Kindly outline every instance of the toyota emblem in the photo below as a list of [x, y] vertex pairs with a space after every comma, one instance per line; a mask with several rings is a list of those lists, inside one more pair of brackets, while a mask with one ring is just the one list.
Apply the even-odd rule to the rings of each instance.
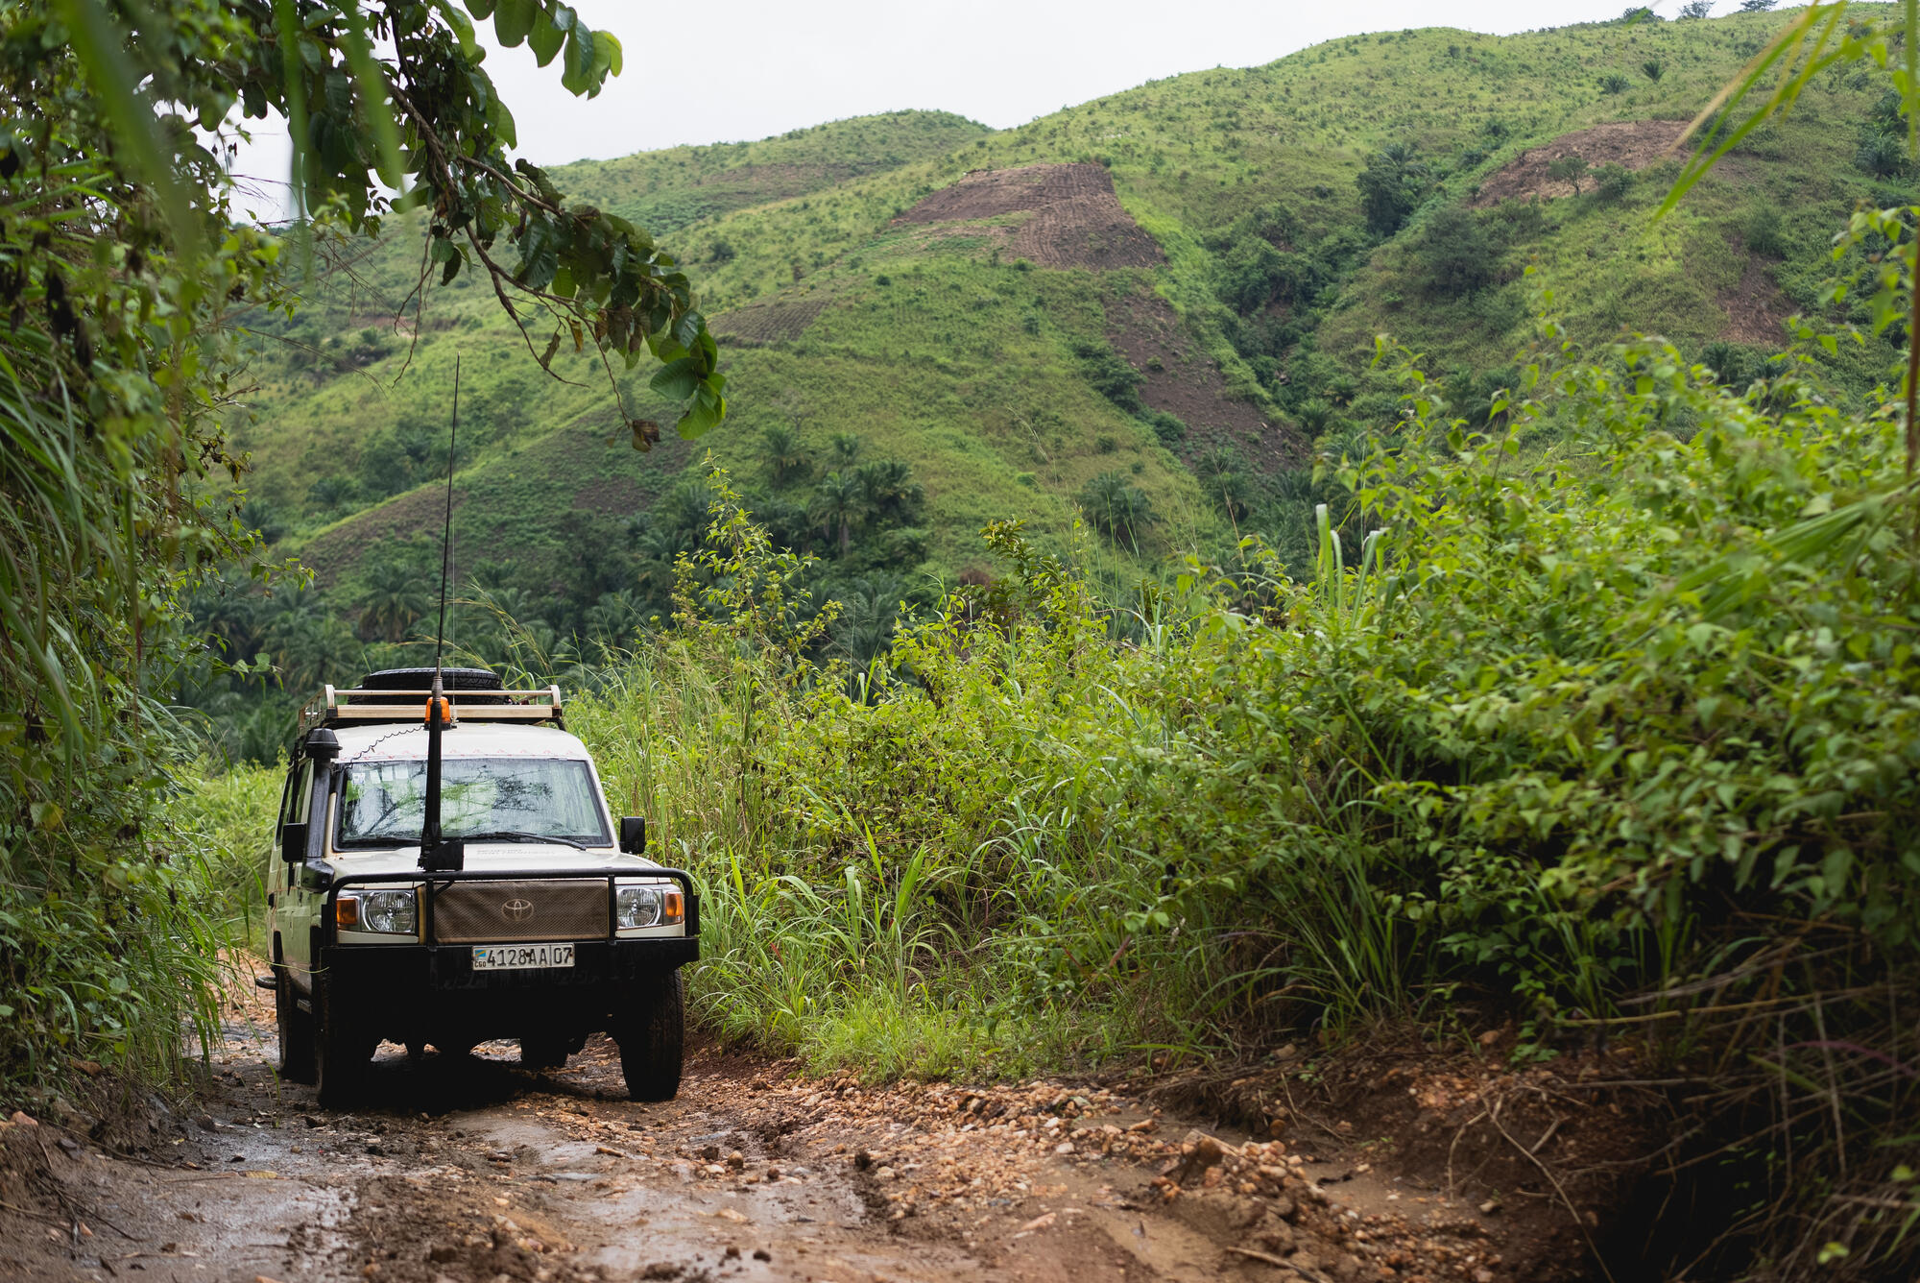
[[501, 910], [503, 916], [510, 921], [518, 922], [523, 921], [531, 917], [534, 911], [534, 905], [526, 899], [515, 899], [502, 903]]

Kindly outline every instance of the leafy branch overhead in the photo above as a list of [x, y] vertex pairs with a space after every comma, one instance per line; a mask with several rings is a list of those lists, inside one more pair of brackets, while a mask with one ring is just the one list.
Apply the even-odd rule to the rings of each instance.
[[[117, 135], [146, 141], [132, 150], [142, 178], [164, 192], [194, 139], [159, 103], [187, 103], [201, 129], [217, 129], [237, 107], [245, 118], [286, 117], [295, 143], [291, 177], [296, 220], [312, 215], [352, 231], [378, 235], [384, 214], [414, 207], [429, 212], [429, 237], [414, 298], [422, 298], [431, 278], [448, 285], [463, 271], [480, 270], [534, 351], [530, 326], [551, 327], [540, 361], [547, 368], [563, 341], [621, 359], [631, 369], [648, 352], [667, 367], [653, 387], [685, 403], [678, 431], [696, 437], [725, 417], [724, 381], [688, 278], [643, 228], [587, 204], [569, 204], [541, 168], [506, 154], [518, 143], [514, 121], [485, 70], [473, 19], [490, 20], [502, 46], [528, 48], [541, 67], [558, 62], [562, 83], [571, 93], [593, 98], [624, 65], [620, 42], [556, 0], [440, 0], [188, 0], [159, 12], [130, 0], [59, 0], [67, 30], [101, 37], [73, 42], [75, 52], [105, 100], [128, 100], [127, 110], [113, 112]], [[659, 433], [649, 422], [634, 422], [634, 444], [646, 449]], [[152, 83], [151, 100], [129, 85]], [[176, 140], [155, 151], [153, 138]]]

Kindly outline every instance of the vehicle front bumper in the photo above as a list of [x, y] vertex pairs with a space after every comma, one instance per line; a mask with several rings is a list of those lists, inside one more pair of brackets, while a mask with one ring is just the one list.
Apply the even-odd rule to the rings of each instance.
[[426, 1041], [442, 1047], [500, 1037], [521, 1037], [534, 1030], [615, 1032], [627, 1016], [642, 1012], [678, 968], [698, 957], [698, 937], [667, 937], [650, 939], [576, 941], [574, 967], [474, 972], [471, 945], [334, 945], [321, 949], [321, 974], [338, 1011], [350, 1012], [354, 1025], [396, 1042]]

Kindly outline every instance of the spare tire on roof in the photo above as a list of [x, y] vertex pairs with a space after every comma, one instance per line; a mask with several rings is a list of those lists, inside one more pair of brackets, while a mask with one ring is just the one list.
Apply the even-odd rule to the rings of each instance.
[[[470, 704], [503, 702], [499, 699], [475, 698], [472, 692], [500, 691], [503, 685], [500, 675], [486, 669], [448, 667], [440, 670], [443, 690], [455, 698], [456, 703], [465, 702]], [[360, 689], [380, 691], [426, 691], [431, 689], [435, 670], [429, 666], [381, 670], [367, 674]]]

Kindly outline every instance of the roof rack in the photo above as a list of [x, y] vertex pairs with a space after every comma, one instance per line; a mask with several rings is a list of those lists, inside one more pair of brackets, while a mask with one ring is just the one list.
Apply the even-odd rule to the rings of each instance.
[[[303, 735], [314, 727], [359, 723], [425, 722], [426, 706], [432, 694], [429, 689], [403, 690], [341, 689], [325, 684], [320, 694], [306, 704], [300, 715], [299, 732]], [[527, 723], [550, 722], [564, 729], [561, 692], [556, 684], [544, 688], [523, 690], [443, 691], [451, 705], [454, 720]]]

